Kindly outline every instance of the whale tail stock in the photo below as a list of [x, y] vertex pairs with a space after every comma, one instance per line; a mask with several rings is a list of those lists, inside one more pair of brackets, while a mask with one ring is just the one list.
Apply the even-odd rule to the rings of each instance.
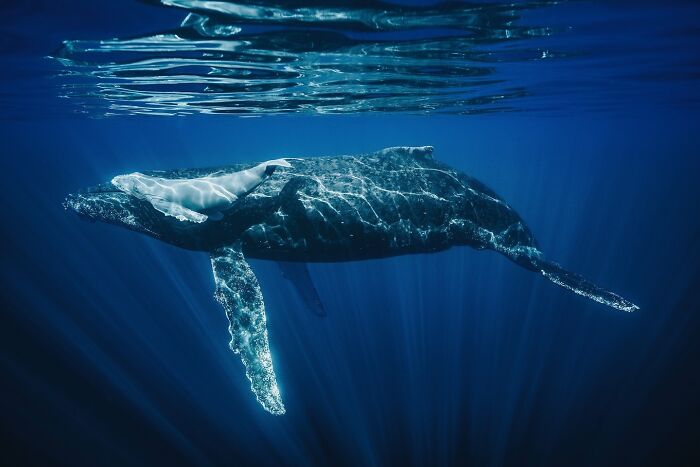
[[603, 289], [597, 286], [578, 274], [568, 271], [556, 263], [536, 258], [531, 258], [529, 268], [538, 271], [545, 277], [554, 283], [577, 294], [588, 298], [621, 311], [632, 312], [640, 309], [637, 305], [612, 292]]

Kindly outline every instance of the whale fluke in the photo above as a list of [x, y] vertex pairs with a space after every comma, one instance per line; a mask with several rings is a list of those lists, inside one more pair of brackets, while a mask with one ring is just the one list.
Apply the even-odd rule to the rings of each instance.
[[215, 283], [215, 298], [223, 307], [229, 320], [229, 331], [231, 335], [230, 348], [234, 353], [239, 354], [246, 369], [246, 375], [251, 383], [251, 388], [260, 404], [269, 412], [276, 415], [284, 414], [285, 410], [274, 372], [267, 334], [265, 309], [262, 293], [256, 277], [244, 257], [239, 243], [233, 246], [218, 249], [210, 253]]
[[612, 292], [603, 289], [590, 282], [580, 275], [566, 270], [554, 262], [538, 261], [536, 265], [542, 275], [554, 283], [577, 294], [622, 311], [633, 312], [639, 309], [637, 305]]

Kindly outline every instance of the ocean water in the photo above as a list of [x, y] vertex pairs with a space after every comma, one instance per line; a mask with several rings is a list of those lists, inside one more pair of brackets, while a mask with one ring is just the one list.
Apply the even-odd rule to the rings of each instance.
[[[700, 9], [695, 2], [450, 2], [308, 1], [248, 2], [67, 0], [0, 4], [0, 159], [2, 219], [0, 398], [3, 465], [328, 465], [332, 466], [439, 465], [697, 465], [699, 460], [700, 358], [700, 182]], [[271, 261], [250, 260], [264, 295], [271, 352], [286, 414], [271, 416], [255, 399], [239, 358], [230, 351], [227, 316], [213, 298], [214, 283], [208, 254], [185, 250], [106, 224], [85, 222], [62, 206], [67, 194], [129, 172], [224, 165], [278, 158], [369, 153], [386, 147], [433, 145], [435, 158], [484, 182], [516, 209], [531, 229], [547, 257], [640, 305], [635, 313], [621, 312], [571, 293], [494, 252], [458, 247], [437, 253], [348, 262], [310, 264], [308, 268], [327, 316], [316, 316]]]

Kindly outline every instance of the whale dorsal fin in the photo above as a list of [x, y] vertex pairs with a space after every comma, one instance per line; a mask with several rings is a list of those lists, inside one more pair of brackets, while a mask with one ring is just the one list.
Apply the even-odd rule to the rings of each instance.
[[404, 146], [400, 147], [392, 147], [381, 150], [376, 154], [380, 155], [395, 154], [406, 156], [414, 157], [420, 159], [432, 159], [433, 155], [433, 146], [425, 146], [415, 147]]
[[231, 335], [230, 349], [239, 354], [246, 370], [246, 374], [251, 383], [251, 388], [257, 399], [266, 411], [276, 415], [284, 414], [285, 410], [276, 380], [267, 336], [265, 308], [260, 287], [256, 277], [243, 255], [240, 242], [233, 246], [220, 248], [211, 253], [211, 260], [216, 288], [215, 297], [224, 309], [229, 320], [229, 331]]

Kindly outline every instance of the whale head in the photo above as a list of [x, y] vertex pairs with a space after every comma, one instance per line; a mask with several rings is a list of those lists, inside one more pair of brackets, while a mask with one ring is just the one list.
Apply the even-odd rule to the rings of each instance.
[[182, 221], [175, 217], [166, 215], [157, 209], [143, 192], [148, 190], [130, 175], [117, 176], [109, 182], [83, 189], [67, 195], [63, 202], [64, 209], [77, 213], [80, 218], [92, 222], [101, 222], [125, 228], [183, 248], [200, 251], [209, 251], [234, 240], [249, 226], [258, 211], [254, 208], [234, 213], [224, 220], [199, 223]]
[[93, 222], [101, 222], [125, 228], [183, 248], [208, 251], [219, 240], [210, 234], [211, 225], [179, 221], [174, 217], [166, 216], [155, 208], [144, 196], [140, 186], [129, 175], [117, 177], [108, 183], [104, 183], [69, 194], [62, 203], [65, 209], [77, 213], [80, 218]]
[[62, 203], [65, 209], [75, 211], [81, 218], [94, 222], [103, 222], [123, 227], [159, 238], [163, 236], [165, 228], [162, 216], [138, 195], [138, 191], [134, 185], [134, 181], [129, 179], [129, 176], [123, 176], [120, 182], [123, 186], [119, 186], [113, 182], [98, 185], [69, 194]]

